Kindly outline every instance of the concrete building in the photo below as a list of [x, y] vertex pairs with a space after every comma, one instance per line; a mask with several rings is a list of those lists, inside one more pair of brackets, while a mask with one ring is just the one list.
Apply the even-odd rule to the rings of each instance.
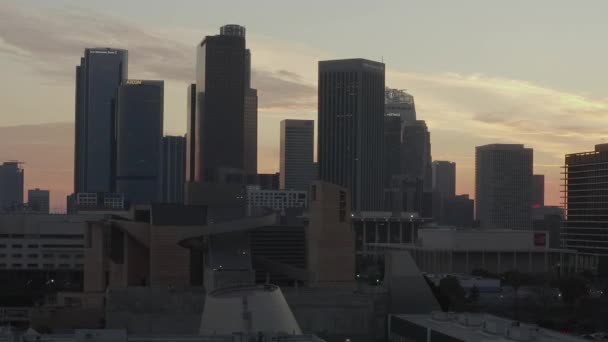
[[316, 177], [313, 157], [314, 151], [314, 120], [297, 120], [289, 119], [281, 121], [280, 144], [280, 188], [286, 190], [308, 191], [310, 184]]
[[184, 199], [186, 168], [186, 161], [187, 153], [186, 138], [179, 136], [163, 136], [162, 157], [162, 179], [161, 183], [162, 189], [162, 203], [183, 203]]
[[482, 228], [517, 229], [531, 229], [532, 219], [531, 213], [532, 207], [532, 190], [533, 150], [520, 144], [492, 144], [476, 147], [476, 214]]
[[49, 190], [42, 190], [37, 188], [35, 189], [28, 190], [28, 208], [32, 211], [42, 213], [49, 214], [50, 210], [50, 194]]
[[128, 208], [123, 194], [111, 193], [79, 193], [68, 196], [67, 200], [68, 204], [68, 214], [75, 214], [81, 212], [86, 212], [95, 211], [99, 212], [106, 211], [124, 211]]
[[280, 190], [280, 173], [276, 172], [278, 173], [266, 174], [247, 175], [247, 185], [259, 186], [263, 190]]
[[390, 315], [388, 326], [387, 340], [393, 342], [409, 341], [416, 342], [479, 342], [526, 341], [549, 342], [583, 342], [585, 339], [565, 334], [561, 332], [544, 329], [537, 326], [514, 321], [508, 319], [487, 314], [461, 313], [449, 313], [437, 311], [428, 314], [420, 314], [416, 315], [406, 314]]
[[23, 206], [24, 184], [24, 171], [20, 165], [21, 163], [17, 161], [11, 161], [9, 162], [4, 162], [0, 167], [0, 212], [5, 211], [11, 211], [19, 208]]
[[288, 208], [306, 208], [308, 203], [308, 191], [284, 190], [264, 190], [257, 186], [247, 186], [247, 211], [250, 212], [255, 208], [268, 208], [277, 211], [281, 211]]
[[421, 271], [431, 273], [453, 273], [470, 274], [473, 270], [482, 269], [495, 274], [499, 274], [514, 270], [527, 273], [543, 273], [560, 271], [564, 273], [574, 272], [588, 267], [583, 259], [579, 259], [576, 251], [567, 249], [553, 249], [548, 246], [548, 237], [546, 232], [538, 232], [519, 230], [488, 229], [484, 230], [462, 230], [450, 228], [427, 228], [418, 230], [418, 240], [412, 244], [381, 243], [369, 244], [364, 254], [381, 254], [387, 251], [409, 251]]
[[[244, 162], [245, 174], [249, 175], [253, 175], [257, 174], [258, 170], [257, 164], [258, 154], [258, 97], [256, 89], [251, 89], [249, 83], [246, 90], [245, 100], [244, 135]], [[250, 56], [249, 49], [247, 49], [248, 60], [250, 64]], [[247, 72], [247, 79], [250, 78], [249, 72]]]
[[468, 193], [463, 195], [459, 195], [447, 198], [441, 198], [441, 206], [439, 218], [437, 222], [442, 225], [454, 226], [461, 228], [469, 228], [473, 227], [474, 217], [474, 200], [469, 198]]
[[402, 152], [403, 174], [413, 180], [421, 180], [423, 183], [423, 188], [426, 193], [432, 191], [432, 167], [431, 146], [430, 133], [424, 120], [418, 120], [411, 122], [406, 122], [403, 128], [402, 143], [403, 145]]
[[336, 185], [320, 181], [314, 181], [311, 186], [310, 195], [310, 205], [308, 225], [306, 229], [307, 253], [307, 263], [311, 278], [308, 284], [312, 287], [330, 287], [341, 286], [350, 287], [354, 286], [355, 268], [355, 237], [351, 225], [350, 195], [347, 189]]
[[112, 104], [115, 100], [118, 86], [127, 79], [128, 71], [128, 54], [126, 50], [106, 48], [87, 48], [80, 60], [80, 65], [76, 67], [75, 131], [74, 188], [74, 193], [85, 192], [111, 192], [113, 183], [114, 137], [115, 128], [114, 123], [114, 109]]
[[543, 207], [545, 204], [544, 200], [545, 196], [545, 175], [533, 175], [533, 181], [532, 202], [533, 208], [539, 207]]
[[608, 178], [608, 144], [595, 145], [594, 151], [569, 154], [565, 156], [563, 195], [566, 216], [562, 228], [561, 238], [563, 247], [574, 249], [591, 258], [595, 256], [601, 256], [602, 264], [608, 268], [608, 211], [605, 204], [608, 200], [608, 194], [605, 190], [605, 183]]
[[136, 80], [126, 80], [118, 88], [116, 101], [115, 160], [115, 168], [114, 179], [116, 192], [124, 194], [128, 202], [137, 204], [159, 202], [162, 197], [162, 150], [164, 98], [164, 81]]
[[195, 182], [235, 182], [244, 183], [245, 165], [245, 138], [246, 122], [245, 104], [251, 105], [250, 100], [246, 101], [248, 60], [245, 39], [245, 28], [237, 25], [228, 25], [236, 28], [228, 30], [222, 26], [219, 35], [206, 36], [197, 47], [196, 68], [196, 106], [195, 129]]
[[383, 206], [384, 168], [384, 155], [383, 151], [384, 127], [385, 69], [385, 64], [363, 59], [348, 59], [344, 60], [319, 61], [318, 95], [318, 150], [319, 180], [331, 183], [347, 188], [351, 196], [352, 211], [381, 210]]
[[456, 165], [454, 162], [446, 161], [433, 161], [432, 166], [432, 187], [433, 191], [438, 192], [442, 195], [443, 198], [454, 197], [456, 194]]

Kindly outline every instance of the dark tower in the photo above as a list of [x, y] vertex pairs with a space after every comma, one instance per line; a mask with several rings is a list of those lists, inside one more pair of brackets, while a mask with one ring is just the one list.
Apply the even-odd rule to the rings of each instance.
[[384, 160], [383, 146], [384, 141], [385, 64], [363, 59], [319, 61], [318, 98], [318, 150], [319, 176], [321, 180], [349, 188], [352, 198], [352, 211], [379, 210], [383, 208]]

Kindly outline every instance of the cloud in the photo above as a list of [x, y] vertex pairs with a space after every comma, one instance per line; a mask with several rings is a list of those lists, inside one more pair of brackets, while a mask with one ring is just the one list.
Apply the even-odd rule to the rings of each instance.
[[[12, 5], [5, 3], [0, 5], [0, 53], [31, 66], [44, 76], [57, 82], [73, 82], [74, 70], [85, 47], [108, 46], [129, 49], [129, 74], [142, 78], [173, 80], [186, 83], [193, 83], [195, 76], [195, 48], [198, 41], [186, 43], [170, 35], [171, 32], [162, 32], [111, 16], [77, 7], [71, 7], [58, 9], [48, 8], [41, 11], [32, 7]], [[314, 86], [304, 81], [302, 77], [293, 71], [255, 68], [255, 63], [251, 82], [262, 94], [259, 98], [260, 110], [274, 110], [312, 108], [311, 96], [314, 92]]]

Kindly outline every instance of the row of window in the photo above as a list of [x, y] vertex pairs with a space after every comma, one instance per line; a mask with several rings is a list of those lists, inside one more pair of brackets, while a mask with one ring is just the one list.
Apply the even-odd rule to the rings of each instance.
[[[53, 254], [46, 254], [46, 253], [41, 255], [43, 259], [51, 259], [55, 257], [55, 255]], [[72, 255], [66, 254], [59, 254], [58, 257], [60, 259], [70, 259]], [[41, 256], [38, 254], [27, 254], [26, 258], [31, 258], [36, 259], [40, 257]], [[19, 253], [15, 253], [10, 255], [13, 258], [22, 258], [23, 254]], [[73, 256], [76, 259], [83, 259], [85, 255], [81, 254], [77, 254]], [[0, 253], [0, 258], [6, 258], [8, 254], [2, 253]]]
[[85, 235], [81, 234], [0, 234], [0, 238], [11, 238], [15, 239], [30, 238], [53, 239], [83, 239]]
[[[69, 268], [72, 266], [69, 264], [60, 264], [56, 266], [55, 264], [45, 264], [41, 265], [37, 264], [24, 264], [14, 263], [12, 264], [0, 263], [0, 269], [5, 269], [9, 267], [14, 268], [38, 268], [53, 269], [58, 267], [59, 268]], [[82, 264], [76, 264], [75, 263], [74, 268], [82, 268], [85, 266]]]

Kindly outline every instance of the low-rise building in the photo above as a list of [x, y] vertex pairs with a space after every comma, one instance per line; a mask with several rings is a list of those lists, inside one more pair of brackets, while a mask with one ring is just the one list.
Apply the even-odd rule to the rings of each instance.
[[258, 186], [247, 186], [247, 210], [249, 214], [254, 208], [268, 208], [277, 211], [281, 211], [285, 209], [297, 207], [302, 208], [306, 208], [308, 203], [308, 191], [290, 190], [265, 190]]

